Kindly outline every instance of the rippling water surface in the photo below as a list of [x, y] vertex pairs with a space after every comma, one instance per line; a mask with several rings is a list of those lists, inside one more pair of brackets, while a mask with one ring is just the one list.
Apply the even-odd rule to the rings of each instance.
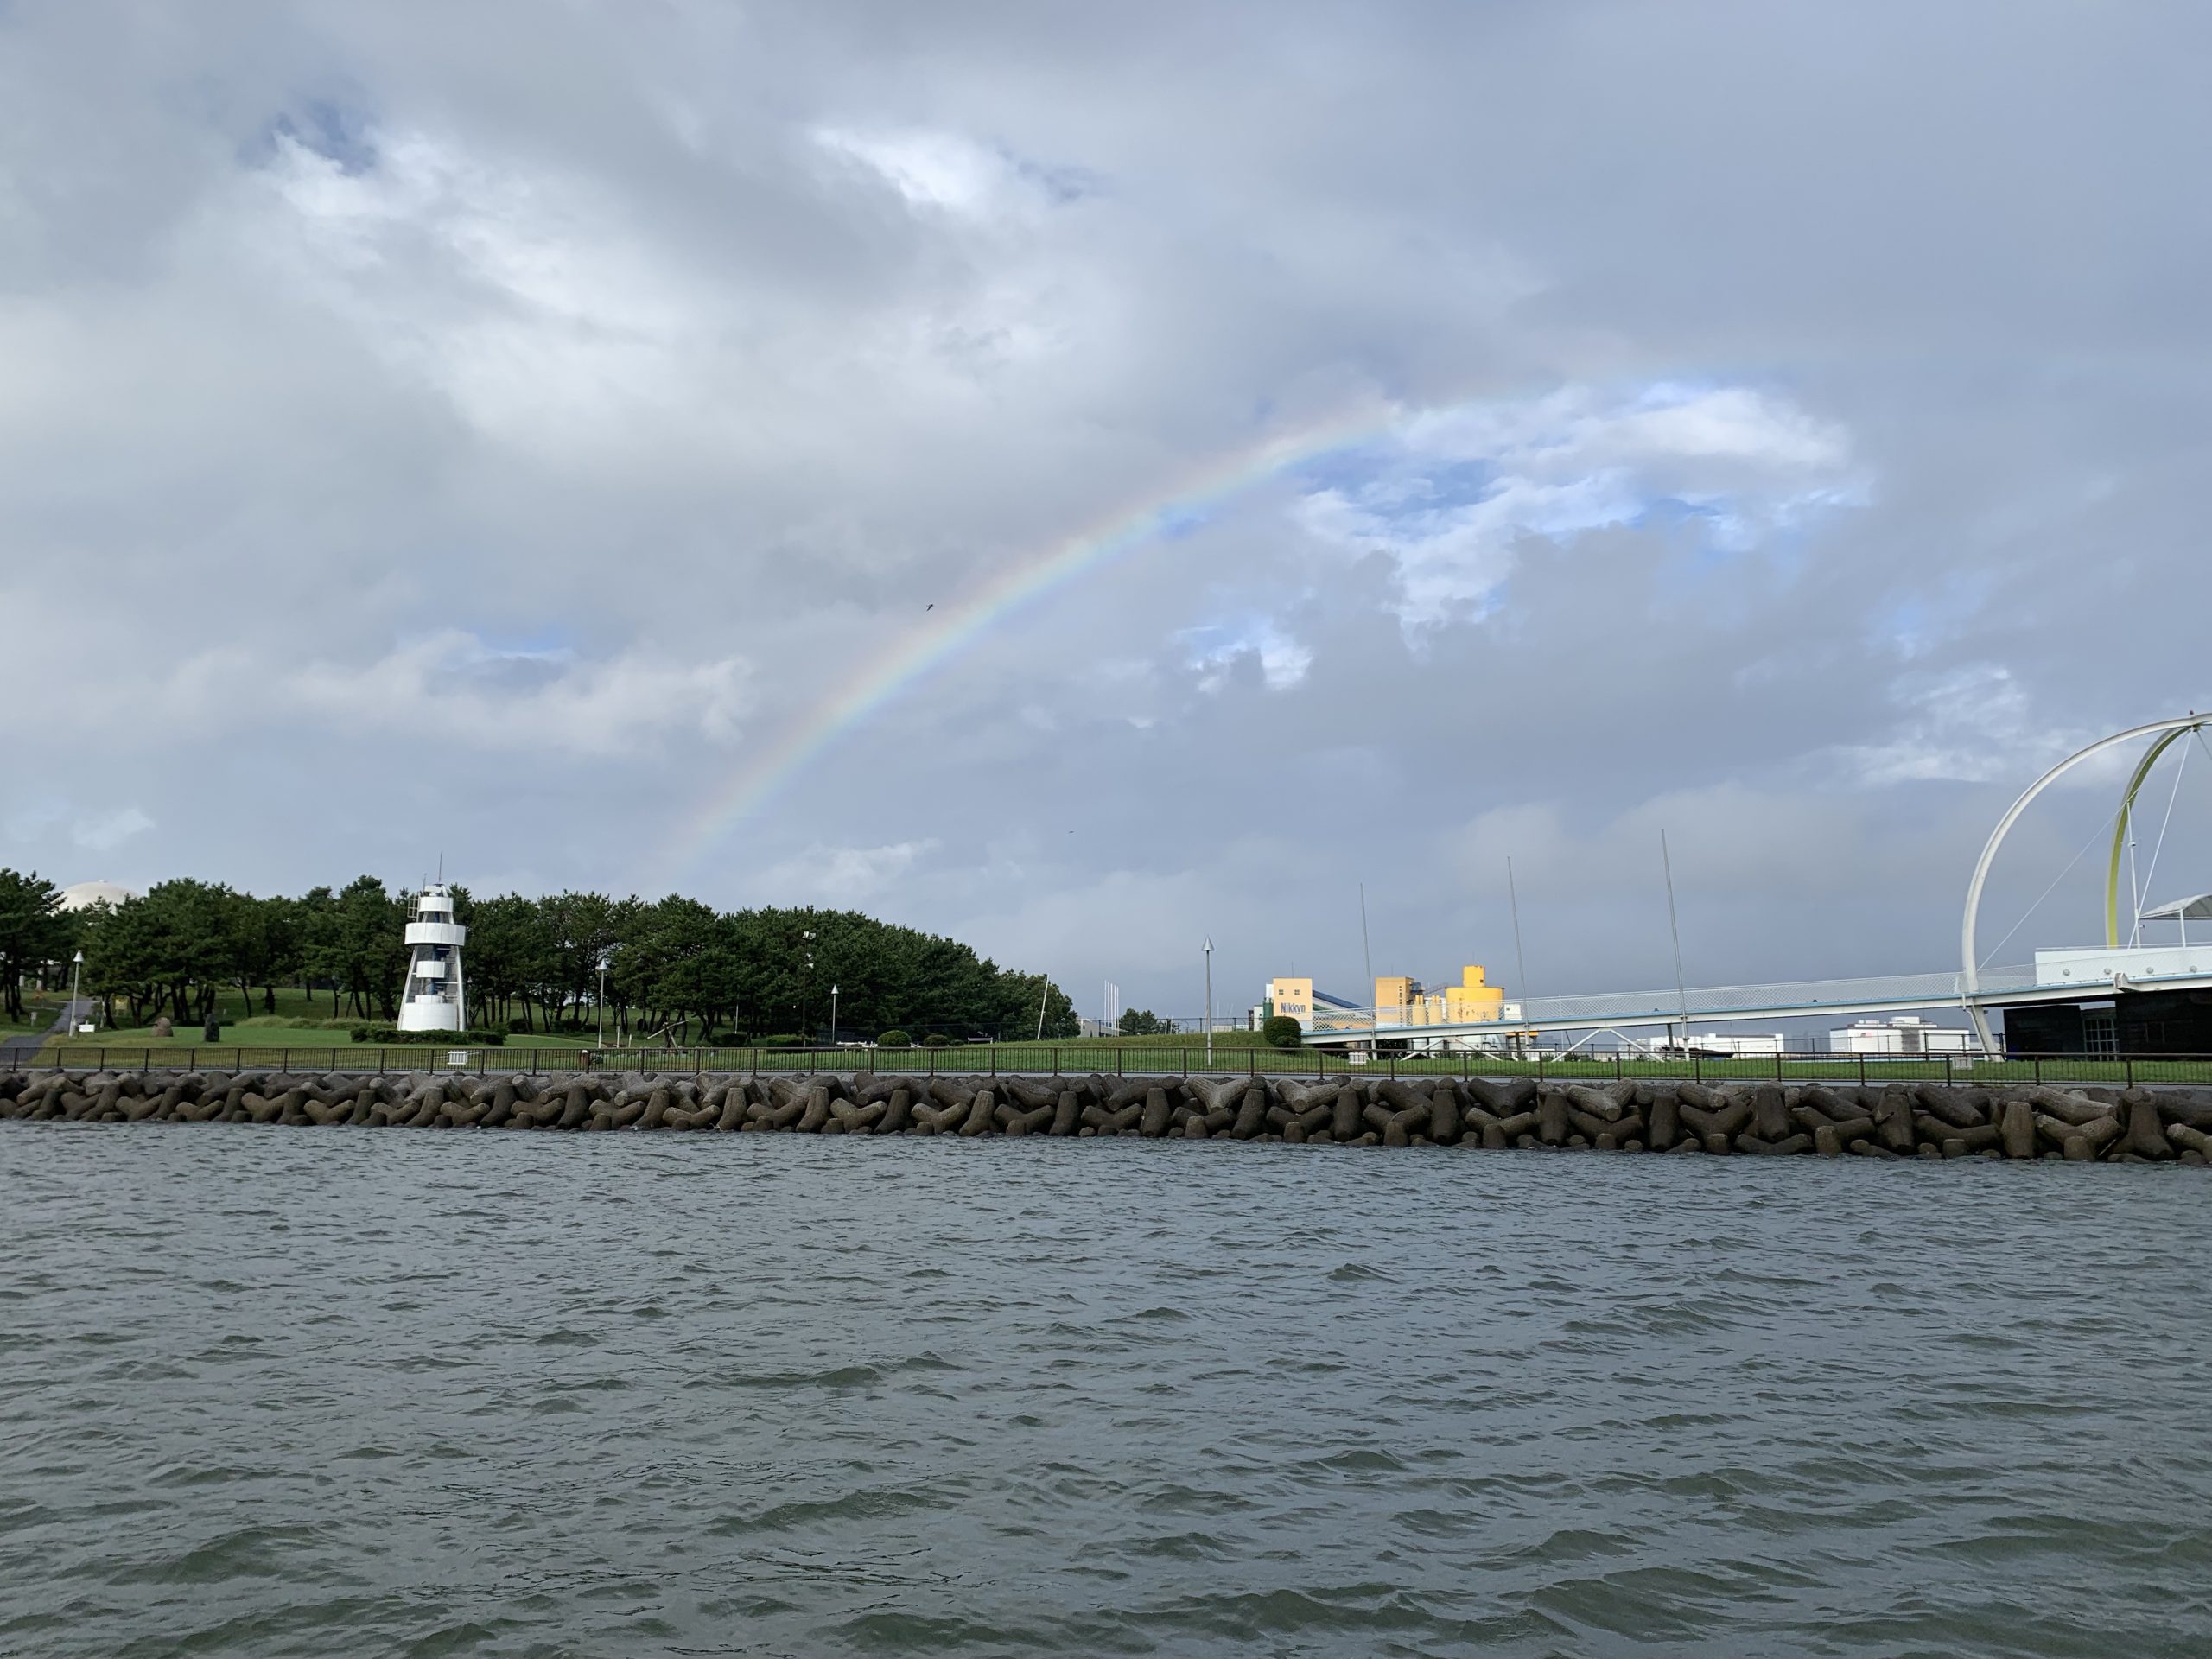
[[8, 1124], [0, 1141], [0, 1651], [29, 1655], [1236, 1654], [2189, 1654], [2212, 1652], [2212, 1340], [2205, 1177], [2155, 1168], [1335, 1150], [1224, 1143], [392, 1133], [283, 1127]]

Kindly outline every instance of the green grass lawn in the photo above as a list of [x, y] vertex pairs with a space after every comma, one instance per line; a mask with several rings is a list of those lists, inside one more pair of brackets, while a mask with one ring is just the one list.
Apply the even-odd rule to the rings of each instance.
[[[356, 1025], [385, 1025], [381, 1014], [365, 1019], [347, 1011], [344, 996], [339, 998], [339, 1013], [333, 1016], [330, 994], [287, 987], [274, 991], [275, 1012], [268, 1012], [257, 990], [249, 1009], [234, 987], [218, 998], [219, 1048], [296, 1049], [305, 1052], [378, 1046], [356, 1044], [351, 1033]], [[159, 1038], [150, 1025], [110, 1027], [103, 1024], [92, 1034], [66, 1033], [41, 1049], [41, 1060], [50, 1065], [57, 1050], [66, 1045], [72, 1061], [103, 1050], [195, 1048], [204, 1046], [202, 1026], [197, 1022], [176, 1022], [172, 1036]], [[540, 1033], [510, 1033], [505, 1047], [576, 1047], [590, 1039]], [[44, 1031], [67, 999], [57, 998], [28, 1030]], [[96, 1022], [101, 1013], [98, 999], [89, 999]], [[118, 1013], [127, 1014], [127, 1005], [118, 1002]]]

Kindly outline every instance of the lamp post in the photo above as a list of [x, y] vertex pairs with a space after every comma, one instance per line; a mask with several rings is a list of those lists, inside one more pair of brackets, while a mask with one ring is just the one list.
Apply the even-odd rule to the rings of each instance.
[[830, 1045], [834, 1049], [838, 1044], [837, 1007], [838, 995], [838, 986], [834, 982], [831, 988], [831, 1014], [829, 1033]]
[[598, 1029], [598, 1046], [605, 1048], [605, 1022], [606, 979], [608, 965], [607, 953], [601, 952], [597, 963], [599, 983], [597, 1003]]
[[1209, 934], [1203, 944], [1205, 968], [1205, 1017], [1206, 1039], [1205, 1046], [1206, 1065], [1211, 1069], [1213, 1062], [1213, 1029], [1211, 1020], [1211, 957], [1214, 946]]
[[810, 929], [803, 931], [801, 937], [804, 952], [802, 985], [802, 1013], [800, 1025], [801, 1033], [810, 1039], [813, 1033], [809, 1030], [810, 996], [810, 976], [814, 961], [812, 945], [816, 935]]
[[73, 954], [72, 989], [67, 1022], [73, 1028], [80, 1022], [78, 1009], [79, 993], [84, 955], [80, 949]]

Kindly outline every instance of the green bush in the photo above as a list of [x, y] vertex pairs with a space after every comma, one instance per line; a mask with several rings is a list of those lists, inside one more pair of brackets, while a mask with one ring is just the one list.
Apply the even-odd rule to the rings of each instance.
[[393, 1027], [376, 1027], [357, 1026], [350, 1029], [354, 1041], [378, 1046], [494, 1046], [505, 1045], [508, 1033], [499, 1031], [401, 1031]]
[[892, 1029], [882, 1033], [878, 1039], [878, 1047], [887, 1049], [906, 1049], [914, 1046], [911, 1035], [904, 1030]]
[[951, 1045], [952, 1039], [939, 1033], [931, 1033], [924, 1038], [922, 1046], [930, 1048], [942, 1048]]
[[1302, 1038], [1302, 1028], [1298, 1020], [1292, 1016], [1278, 1014], [1267, 1018], [1259, 1028], [1262, 1041], [1275, 1047], [1287, 1049], [1300, 1047]]
[[775, 1033], [755, 1037], [751, 1046], [767, 1048], [796, 1048], [808, 1046], [806, 1038], [794, 1033]]

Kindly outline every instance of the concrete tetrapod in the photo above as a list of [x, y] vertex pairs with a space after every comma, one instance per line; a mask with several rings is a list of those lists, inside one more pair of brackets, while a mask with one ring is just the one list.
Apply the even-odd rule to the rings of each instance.
[[0, 1075], [0, 1120], [92, 1124], [200, 1124], [520, 1131], [954, 1135], [967, 1141], [1004, 1138], [1211, 1140], [1401, 1148], [1649, 1150], [1692, 1154], [2152, 1162], [2203, 1166], [2212, 1157], [2212, 1089], [1900, 1084], [1712, 1084], [1666, 1079], [1591, 1084], [1528, 1079], [1192, 1077], [817, 1076], [766, 1078], [664, 1074], [398, 1077], [264, 1072], [43, 1071]]

